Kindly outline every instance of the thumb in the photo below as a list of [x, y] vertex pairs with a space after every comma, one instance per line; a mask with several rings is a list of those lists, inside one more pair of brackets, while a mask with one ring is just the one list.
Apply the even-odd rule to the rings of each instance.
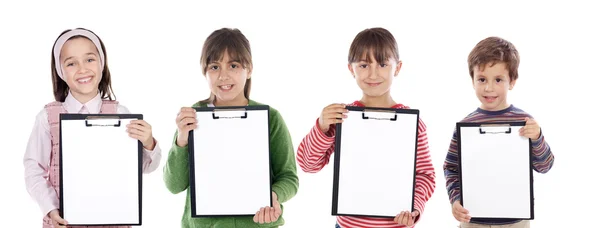
[[413, 211], [411, 214], [412, 217], [415, 217], [419, 215], [420, 213], [417, 211]]

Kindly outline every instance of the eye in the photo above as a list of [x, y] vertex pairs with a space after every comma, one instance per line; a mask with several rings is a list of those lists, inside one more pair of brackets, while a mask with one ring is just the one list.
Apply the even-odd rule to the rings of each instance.
[[496, 82], [498, 82], [498, 83], [502, 81], [502, 79], [498, 78], [497, 77]]
[[383, 67], [389, 66], [387, 64], [383, 63], [384, 64], [380, 64], [380, 67], [385, 68]]
[[359, 67], [362, 68], [367, 68], [367, 64], [360, 64]]
[[479, 78], [478, 80], [479, 82], [484, 83], [485, 82], [485, 78]]
[[217, 70], [220, 68], [216, 65], [212, 65], [208, 67], [210, 68], [208, 69], [213, 70]]
[[92, 58], [90, 58], [86, 60], [88, 61], [86, 62], [92, 62], [96, 60]]
[[71, 62], [70, 62], [65, 65], [68, 67], [72, 66], [75, 64]]
[[231, 64], [231, 68], [235, 68], [233, 69], [238, 68], [239, 68], [239, 65], [237, 64]]

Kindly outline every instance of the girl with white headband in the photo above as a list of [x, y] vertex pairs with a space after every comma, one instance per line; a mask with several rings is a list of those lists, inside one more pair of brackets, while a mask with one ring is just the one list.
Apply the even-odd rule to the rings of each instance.
[[[59, 170], [59, 113], [108, 114], [129, 114], [129, 110], [114, 100], [111, 85], [111, 78], [106, 59], [106, 50], [100, 38], [88, 30], [79, 28], [65, 31], [57, 38], [52, 51], [51, 70], [55, 101], [48, 104], [38, 113], [24, 156], [25, 178], [27, 191], [39, 206], [43, 215], [43, 228], [51, 228], [66, 227], [67, 222], [59, 216]], [[143, 173], [150, 173], [158, 168], [161, 158], [161, 150], [153, 136], [151, 127], [145, 120], [134, 120], [127, 127], [127, 134], [131, 137], [141, 141], [144, 148], [143, 165]], [[98, 144], [103, 140], [98, 138]]]

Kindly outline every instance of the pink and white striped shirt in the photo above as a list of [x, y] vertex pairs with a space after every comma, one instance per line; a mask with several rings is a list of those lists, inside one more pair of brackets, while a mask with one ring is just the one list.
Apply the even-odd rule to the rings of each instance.
[[[329, 163], [330, 156], [334, 151], [335, 133], [335, 129], [333, 124], [327, 133], [323, 133], [320, 128], [317, 120], [316, 124], [300, 143], [297, 152], [297, 160], [299, 165], [304, 172], [311, 173], [316, 173]], [[426, 203], [434, 192], [435, 186], [435, 172], [433, 167], [429, 150], [427, 133], [425, 124], [419, 119], [418, 132], [416, 175], [416, 184], [414, 200], [415, 200], [415, 208], [420, 214], [416, 219], [415, 223], [419, 221], [424, 210]], [[354, 227], [352, 228], [363, 227], [394, 228], [406, 227], [393, 222], [393, 218], [362, 217], [346, 216], [337, 216], [337, 223], [342, 227]], [[347, 106], [356, 106], [365, 107], [361, 102], [357, 101]], [[407, 109], [410, 107], [398, 104], [391, 108]]]
[[[27, 191], [40, 208], [43, 216], [45, 216], [51, 211], [59, 208], [59, 200], [56, 192], [48, 180], [50, 162], [52, 150], [50, 127], [48, 121], [48, 112], [43, 108], [36, 117], [35, 123], [29, 139], [23, 161], [25, 170], [25, 180]], [[62, 105], [68, 113], [81, 113], [98, 114], [101, 108], [102, 100], [99, 94], [85, 104], [82, 104], [78, 101], [69, 93]], [[152, 151], [144, 149], [143, 164], [143, 172], [148, 173], [152, 172], [158, 168], [161, 158], [161, 150], [157, 141], [155, 140], [156, 145]], [[122, 105], [118, 105], [117, 110], [117, 114], [130, 114], [129, 110]], [[101, 144], [101, 139], [97, 142]]]

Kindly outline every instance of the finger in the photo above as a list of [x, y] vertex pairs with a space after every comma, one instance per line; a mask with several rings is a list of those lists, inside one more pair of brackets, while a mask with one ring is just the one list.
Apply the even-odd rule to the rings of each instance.
[[256, 223], [258, 223], [258, 218], [260, 211], [261, 210], [257, 211], [253, 218], [253, 221]]
[[271, 221], [274, 222], [278, 220], [279, 216], [280, 216], [279, 211], [274, 208], [272, 208], [271, 213]]
[[129, 124], [126, 126], [128, 131], [133, 130], [138, 130], [143, 132], [147, 132], [151, 131], [149, 127], [150, 126], [145, 126], [137, 124]]
[[327, 125], [335, 124], [340, 123], [341, 123], [345, 120], [342, 119], [332, 118], [331, 119], [327, 119], [326, 121]]
[[178, 122], [182, 119], [186, 118], [187, 117], [196, 117], [196, 112], [194, 111], [192, 112], [182, 112], [178, 113], [176, 120]]
[[459, 213], [466, 214], [467, 214], [470, 212], [461, 205], [458, 205], [458, 209], [457, 207]]
[[129, 128], [125, 131], [128, 132], [129, 134], [138, 135], [145, 135], [145, 131], [143, 129], [139, 129], [135, 128], [131, 127], [133, 128]]
[[417, 217], [419, 215], [419, 211], [413, 211], [411, 214], [412, 217]]
[[136, 124], [147, 127], [151, 127], [149, 126], [151, 125], [144, 120], [133, 120], [129, 123], [132, 124]]
[[192, 125], [188, 125], [184, 127], [184, 131], [188, 132], [193, 130], [197, 128], [197, 124], [190, 124]]
[[195, 109], [190, 107], [183, 107], [180, 109], [180, 113], [189, 112], [195, 112]]
[[394, 219], [394, 223], [399, 223], [400, 219], [399, 221], [401, 214], [397, 214], [395, 218]]
[[327, 113], [329, 114], [325, 114], [324, 117], [326, 119], [342, 119], [347, 117], [347, 115], [339, 113]]
[[348, 110], [345, 105], [344, 107], [343, 105], [341, 106], [335, 106], [327, 108], [327, 112], [335, 112], [344, 113], [348, 112]]
[[403, 212], [402, 223], [403, 224], [408, 224], [409, 220], [410, 219], [411, 219], [408, 212]]
[[197, 121], [195, 118], [186, 118], [184, 119], [183, 119], [179, 122], [177, 124], [178, 127], [182, 128], [188, 125], [194, 124], [198, 122]]
[[260, 224], [264, 224], [265, 220], [265, 216], [264, 218], [265, 212], [265, 208], [261, 208], [259, 216], [259, 222]]
[[275, 208], [273, 207], [266, 207], [266, 212], [267, 212], [265, 217], [265, 221], [269, 221], [269, 223], [275, 222], [277, 219], [277, 217], [275, 217]]
[[325, 107], [327, 108], [324, 109], [340, 108], [344, 109], [346, 106], [345, 104], [335, 103], [333, 104], [331, 104]]
[[281, 216], [282, 212], [280, 207], [276, 207], [275, 210], [275, 219], [276, 217], [275, 221], [277, 221], [280, 216]]

